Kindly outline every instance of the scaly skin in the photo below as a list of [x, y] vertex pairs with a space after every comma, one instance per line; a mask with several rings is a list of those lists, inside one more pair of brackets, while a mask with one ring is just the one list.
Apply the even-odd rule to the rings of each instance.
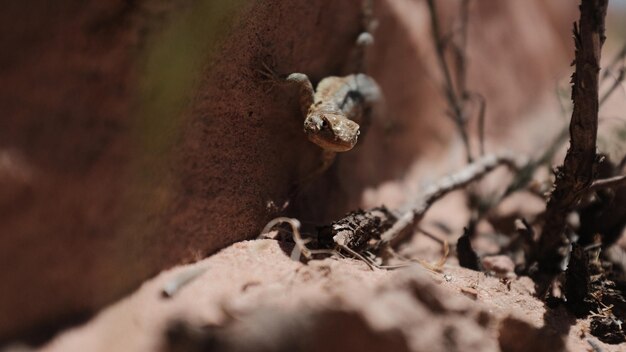
[[315, 92], [307, 76], [298, 72], [289, 76], [286, 80], [298, 84], [300, 88], [300, 98], [301, 108], [306, 117], [304, 121], [304, 131], [307, 135], [309, 140], [321, 147], [324, 151], [332, 153], [349, 151], [356, 145], [360, 131], [360, 125], [355, 121], [364, 122], [373, 103], [380, 99], [380, 90], [372, 78], [364, 74], [357, 74], [340, 77], [331, 76], [323, 79], [318, 85]]

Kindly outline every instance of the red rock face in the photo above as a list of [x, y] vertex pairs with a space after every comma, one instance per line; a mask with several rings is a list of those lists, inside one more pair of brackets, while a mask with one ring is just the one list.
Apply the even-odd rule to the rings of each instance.
[[[0, 106], [3, 112], [0, 121], [0, 152], [7, 161], [0, 170], [0, 279], [4, 283], [0, 295], [0, 315], [11, 318], [0, 321], [0, 337], [6, 337], [32, 327], [38, 323], [70, 318], [110, 299], [102, 279], [107, 280], [123, 268], [111, 262], [116, 255], [111, 252], [124, 209], [118, 200], [123, 192], [129, 159], [128, 148], [129, 103], [132, 59], [128, 52], [135, 46], [133, 34], [121, 27], [127, 20], [120, 11], [124, 10], [122, 5], [83, 5], [75, 1], [64, 1], [53, 4], [40, 1], [29, 6], [9, 3], [0, 16], [2, 24]], [[128, 278], [109, 282], [113, 291], [128, 287]], [[120, 22], [107, 22], [108, 17], [117, 18], [119, 12]]]
[[[320, 151], [303, 136], [296, 95], [267, 85], [257, 71], [265, 61], [280, 73], [305, 72], [314, 80], [340, 73], [360, 28], [359, 1], [266, 1], [228, 6], [207, 1], [185, 7], [175, 1], [109, 2], [64, 1], [4, 5], [0, 15], [0, 276], [0, 317], [0, 339], [33, 334], [89, 313], [139, 285], [140, 281], [167, 267], [212, 253], [233, 242], [254, 237], [266, 221], [277, 213], [267, 203], [279, 205], [291, 200], [290, 213], [316, 220], [334, 217], [359, 203], [363, 187], [400, 176], [420, 153], [445, 144], [453, 129], [443, 113], [424, 5], [410, 1], [377, 2], [375, 13], [380, 23], [369, 62], [371, 74], [378, 80], [386, 97], [385, 107], [361, 145], [339, 159], [337, 165], [296, 199], [288, 199], [289, 189], [318, 165]], [[470, 40], [470, 80], [489, 102], [488, 118], [499, 131], [532, 101], [533, 93], [554, 87], [550, 74], [568, 63], [569, 55], [564, 44], [572, 20], [558, 11], [575, 14], [575, 7], [564, 0], [562, 7], [537, 1], [520, 3], [510, 0], [491, 7], [478, 2], [472, 6]]]

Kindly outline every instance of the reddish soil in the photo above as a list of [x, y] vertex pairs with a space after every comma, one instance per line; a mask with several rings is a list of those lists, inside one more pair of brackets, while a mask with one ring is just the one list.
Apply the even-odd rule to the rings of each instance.
[[[370, 270], [365, 264], [350, 259], [314, 261], [306, 265], [291, 260], [274, 240], [261, 240], [238, 243], [193, 266], [207, 266], [206, 272], [171, 299], [161, 297], [161, 290], [167, 281], [190, 267], [180, 267], [163, 273], [146, 283], [134, 294], [107, 308], [85, 326], [68, 330], [40, 351], [105, 351], [116, 350], [139, 351], [170, 350], [201, 351], [203, 344], [192, 336], [168, 342], [166, 331], [177, 321], [184, 321], [196, 328], [228, 325], [234, 335], [223, 350], [252, 351], [286, 351], [295, 345], [299, 350], [312, 351], [352, 349], [346, 346], [363, 346], [365, 351], [383, 351], [391, 349], [402, 351], [494, 351], [561, 350], [584, 351], [589, 349], [587, 338], [598, 344], [605, 351], [618, 351], [622, 348], [604, 344], [588, 334], [588, 320], [575, 320], [565, 309], [547, 310], [542, 302], [534, 297], [534, 284], [529, 278], [513, 278], [509, 285], [499, 279], [453, 265], [446, 265], [442, 273], [433, 273], [419, 266], [396, 271]], [[320, 328], [329, 324], [339, 324], [336, 329]], [[234, 318], [237, 324], [225, 323]]]

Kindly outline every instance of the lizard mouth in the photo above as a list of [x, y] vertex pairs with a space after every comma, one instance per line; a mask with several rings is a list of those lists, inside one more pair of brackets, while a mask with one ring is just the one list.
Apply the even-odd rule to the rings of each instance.
[[356, 144], [360, 132], [358, 124], [340, 115], [325, 113], [327, 114], [315, 115], [309, 116], [305, 121], [304, 130], [310, 140], [325, 150], [333, 152], [343, 152], [351, 150]]
[[327, 136], [325, 133], [321, 133], [307, 133], [310, 141], [316, 144], [325, 150], [335, 152], [344, 152], [348, 151], [352, 149], [356, 143], [356, 138], [352, 141], [348, 141], [342, 140], [331, 134]]

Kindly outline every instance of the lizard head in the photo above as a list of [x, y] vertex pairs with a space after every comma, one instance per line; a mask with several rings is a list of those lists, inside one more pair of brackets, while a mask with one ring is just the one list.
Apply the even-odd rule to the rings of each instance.
[[325, 112], [317, 112], [308, 115], [304, 122], [304, 131], [307, 135], [310, 141], [316, 144], [325, 150], [335, 152], [343, 152], [348, 151], [353, 148], [357, 141], [360, 132], [358, 124], [339, 113]]

